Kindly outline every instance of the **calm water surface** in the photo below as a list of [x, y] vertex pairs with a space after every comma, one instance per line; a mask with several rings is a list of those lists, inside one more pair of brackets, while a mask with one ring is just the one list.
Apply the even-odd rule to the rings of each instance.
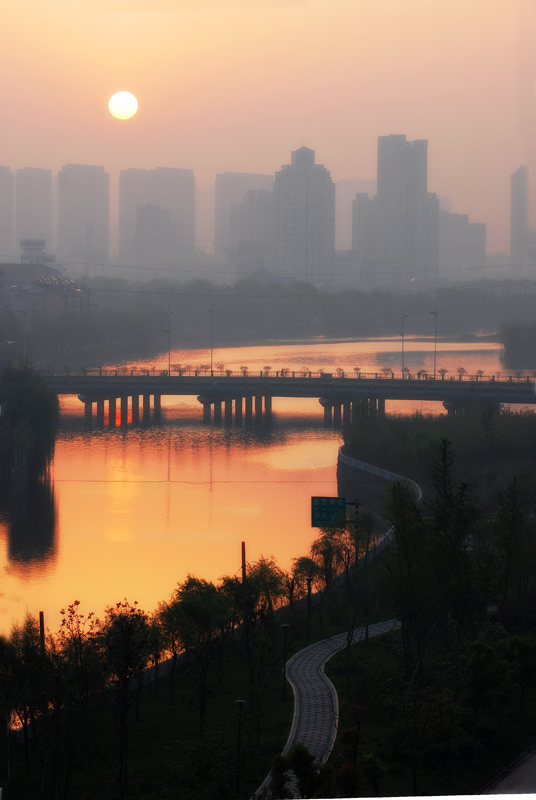
[[[336, 455], [341, 442], [340, 431], [323, 429], [322, 410], [317, 400], [275, 400], [272, 424], [259, 428], [202, 426], [202, 408], [195, 398], [163, 398], [163, 419], [159, 426], [84, 431], [82, 405], [76, 397], [62, 398], [62, 424], [51, 472], [50, 486], [39, 486], [25, 513], [19, 507], [0, 519], [0, 631], [5, 633], [28, 612], [44, 611], [47, 627], [58, 629], [61, 609], [79, 599], [83, 610], [102, 614], [105, 607], [125, 598], [152, 612], [189, 573], [216, 582], [222, 575], [239, 573], [241, 542], [245, 540], [249, 562], [273, 554], [282, 568], [290, 568], [293, 558], [306, 554], [317, 530], [310, 527], [310, 496], [336, 494]], [[384, 366], [401, 371], [401, 339], [360, 342], [284, 344], [214, 350], [213, 359], [229, 369], [266, 367], [334, 371], [338, 366], [349, 372], [358, 366], [362, 372], [379, 371]], [[500, 364], [500, 346], [486, 342], [452, 344], [437, 342], [437, 366], [455, 374], [461, 365], [470, 373], [482, 368], [485, 374], [507, 373]], [[412, 372], [422, 368], [433, 374], [433, 343], [405, 338], [405, 363]], [[195, 365], [211, 362], [208, 350], [172, 351], [171, 364]], [[403, 413], [418, 409], [426, 413], [440, 413], [443, 407], [423, 404], [387, 403], [387, 411]], [[167, 368], [167, 352], [150, 362], [132, 362], [131, 366]]]

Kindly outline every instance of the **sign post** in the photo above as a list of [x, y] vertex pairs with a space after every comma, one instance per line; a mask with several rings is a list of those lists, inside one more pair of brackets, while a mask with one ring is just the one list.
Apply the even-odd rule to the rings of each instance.
[[346, 498], [340, 497], [311, 497], [311, 527], [326, 527], [337, 524], [341, 521], [341, 517], [346, 516]]

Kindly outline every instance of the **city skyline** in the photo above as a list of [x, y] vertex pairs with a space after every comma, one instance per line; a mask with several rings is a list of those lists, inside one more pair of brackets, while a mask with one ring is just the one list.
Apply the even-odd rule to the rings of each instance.
[[[530, 260], [518, 265], [511, 232], [510, 257], [503, 253], [505, 264], [486, 263], [486, 223], [472, 221], [467, 215], [453, 212], [449, 199], [427, 191], [428, 141], [408, 141], [404, 133], [377, 137], [377, 181], [341, 181], [339, 193], [328, 168], [315, 162], [315, 151], [305, 146], [291, 152], [290, 164], [285, 164], [273, 175], [225, 172], [216, 176], [213, 199], [215, 218], [215, 267], [224, 281], [265, 268], [283, 277], [349, 280], [366, 288], [417, 280], [431, 286], [444, 279], [451, 281], [489, 277], [488, 268], [511, 268], [510, 277], [532, 278]], [[65, 164], [53, 181], [51, 170], [30, 168], [11, 173], [8, 167], [1, 168], [6, 207], [12, 178], [22, 181], [22, 200], [35, 182], [36, 192], [27, 210], [16, 192], [11, 194], [15, 227], [20, 228], [18, 217], [52, 218], [52, 184], [57, 181], [57, 235], [45, 236], [40, 227], [25, 226], [25, 238], [33, 236], [46, 241], [46, 245], [73, 274], [106, 274], [106, 265], [126, 269], [125, 277], [145, 279], [172, 275], [204, 268], [194, 253], [196, 218], [196, 182], [193, 170], [161, 167], [150, 170], [131, 168], [121, 171], [119, 182], [119, 219], [117, 247], [108, 249], [109, 197], [109, 175], [102, 166]], [[524, 214], [528, 217], [528, 169], [523, 165], [511, 176], [512, 182], [520, 171], [524, 176]], [[344, 246], [341, 229], [335, 237], [336, 205], [339, 230], [349, 220], [352, 242]], [[529, 254], [531, 229], [526, 224], [525, 245]], [[515, 217], [512, 193], [512, 226]]]
[[[54, 0], [44, 6], [36, 0], [28, 0], [24, 10], [12, 0], [7, 0], [2, 61], [9, 78], [1, 87], [0, 162], [18, 169], [29, 165], [58, 170], [63, 163], [103, 164], [115, 186], [120, 169], [165, 166], [193, 169], [201, 194], [221, 171], [275, 173], [284, 154], [305, 144], [314, 148], [319, 162], [327, 165], [334, 180], [374, 178], [376, 137], [396, 133], [430, 141], [429, 189], [452, 198], [453, 211], [487, 222], [490, 251], [509, 250], [509, 179], [520, 163], [536, 175], [534, 141], [536, 111], [534, 42], [536, 9], [533, 0], [450, 0], [431, 3], [427, 0], [334, 0], [302, 1], [211, 2], [127, 0], [70, 5]], [[132, 91], [139, 100], [139, 112], [129, 121], [113, 120], [106, 106], [111, 95], [121, 89]]]

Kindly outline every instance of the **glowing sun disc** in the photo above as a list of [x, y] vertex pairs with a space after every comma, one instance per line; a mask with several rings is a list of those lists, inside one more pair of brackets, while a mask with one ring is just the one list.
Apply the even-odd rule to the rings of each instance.
[[118, 119], [128, 119], [134, 116], [138, 109], [138, 102], [135, 96], [129, 92], [121, 91], [116, 93], [110, 98], [108, 106], [111, 114]]

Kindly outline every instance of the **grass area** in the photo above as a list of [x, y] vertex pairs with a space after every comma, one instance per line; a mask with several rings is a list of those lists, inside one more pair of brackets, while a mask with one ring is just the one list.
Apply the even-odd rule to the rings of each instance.
[[[364, 752], [372, 752], [381, 759], [387, 771], [380, 783], [380, 796], [413, 796], [415, 792], [410, 761], [404, 751], [403, 731], [395, 725], [389, 696], [403, 669], [403, 663], [399, 647], [399, 634], [393, 632], [353, 645], [351, 656], [345, 651], [340, 651], [326, 665], [326, 673], [338, 692], [341, 712], [340, 729], [345, 726], [345, 710], [349, 703], [359, 705], [361, 709], [361, 745]], [[506, 766], [518, 757], [520, 753], [533, 744], [536, 734], [535, 715], [535, 700], [532, 696], [526, 725], [522, 726], [505, 718], [499, 731], [489, 728], [485, 749], [473, 759], [468, 744], [459, 737], [457, 757], [453, 761], [449, 778], [443, 749], [431, 742], [423, 745], [417, 768], [417, 794], [422, 795], [476, 794]], [[337, 760], [337, 745], [332, 755], [332, 762]], [[372, 787], [365, 785], [367, 794], [374, 794]]]

